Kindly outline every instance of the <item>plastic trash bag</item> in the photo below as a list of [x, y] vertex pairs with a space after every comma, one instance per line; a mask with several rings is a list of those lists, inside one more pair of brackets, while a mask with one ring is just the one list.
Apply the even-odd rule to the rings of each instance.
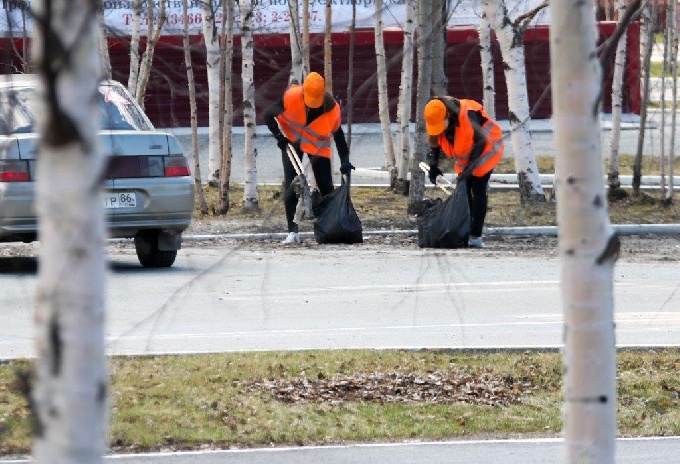
[[361, 222], [351, 201], [349, 176], [346, 181], [344, 175], [341, 186], [322, 198], [315, 207], [315, 213], [317, 218], [314, 224], [314, 234], [316, 241], [320, 244], [343, 243], [348, 244], [359, 243], [363, 243], [362, 228]]
[[459, 180], [453, 193], [446, 200], [426, 200], [416, 218], [418, 233], [418, 247], [443, 248], [456, 248], [467, 247], [470, 230], [470, 214], [466, 184], [466, 180]]

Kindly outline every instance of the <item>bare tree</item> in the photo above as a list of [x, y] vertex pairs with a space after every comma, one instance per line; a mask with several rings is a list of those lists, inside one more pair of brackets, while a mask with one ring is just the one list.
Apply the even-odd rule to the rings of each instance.
[[219, 35], [215, 19], [217, 6], [213, 0], [204, 0], [200, 2], [202, 17], [202, 26], [206, 52], [206, 68], [208, 88], [208, 170], [209, 174], [208, 185], [217, 186], [219, 182], [220, 162], [221, 158], [220, 147], [220, 121], [221, 117], [219, 105], [221, 84], [220, 79], [220, 52]]
[[641, 45], [643, 56], [643, 62], [641, 70], [642, 74], [642, 104], [640, 112], [640, 122], [636, 155], [634, 160], [632, 185], [634, 195], [639, 195], [640, 191], [642, 159], [647, 118], [647, 106], [649, 102], [650, 88], [650, 67], [653, 44], [653, 32], [655, 27], [657, 14], [657, 0], [645, 0], [642, 13], [641, 41]]
[[142, 0], [133, 0], [132, 7], [132, 17], [130, 43], [130, 66], [128, 78], [128, 89], [131, 94], [136, 97], [137, 88], [139, 76], [140, 58], [139, 50], [140, 46], [141, 24], [141, 20]]
[[[347, 143], [349, 148], [351, 148], [353, 113], [354, 109], [353, 100], [353, 79], [354, 75], [353, 70], [353, 66], [349, 66], [348, 75], [348, 79], [347, 96], [348, 100], [347, 105], [346, 119], [347, 131]], [[356, 20], [356, 3], [352, 1], [352, 17], [349, 30], [350, 30], [349, 51], [348, 63], [354, 63], [355, 38]]]
[[492, 49], [491, 34], [491, 26], [485, 10], [481, 14], [479, 29], [480, 52], [483, 86], [483, 99], [482, 104], [487, 114], [493, 119], [495, 119], [495, 73]]
[[433, 4], [432, 0], [418, 1], [418, 41], [417, 45], [418, 61], [417, 95], [416, 104], [416, 127], [415, 138], [416, 144], [411, 165], [411, 179], [409, 187], [409, 195], [407, 211], [411, 214], [423, 198], [425, 177], [418, 164], [423, 161], [428, 150], [428, 142], [423, 115], [424, 109], [431, 96], [432, 68], [432, 24], [431, 20]]
[[101, 5], [100, 6], [97, 14], [98, 24], [99, 46], [102, 62], [102, 67], [103, 77], [107, 79], [112, 79], [112, 69], [110, 59], [107, 36], [106, 26], [104, 20], [103, 9]]
[[257, 170], [256, 163], [257, 151], [254, 142], [256, 136], [254, 66], [254, 49], [252, 25], [253, 21], [253, 0], [239, 0], [239, 7], [242, 19], [241, 28], [242, 67], [243, 113], [245, 132], [245, 176], [242, 209], [247, 210], [259, 210], [257, 188]]
[[155, 47], [159, 40], [164, 26], [167, 20], [166, 9], [166, 2], [161, 0], [158, 12], [158, 20], [154, 22], [154, 2], [148, 1], [147, 14], [148, 27], [146, 48], [143, 55], [139, 72], [139, 76], [137, 84], [136, 92], [133, 94], [142, 108], [144, 108], [144, 99], [148, 83], [151, 73]]
[[105, 355], [105, 314], [104, 293], [106, 269], [104, 245], [106, 235], [103, 209], [99, 194], [105, 163], [98, 141], [100, 118], [98, 103], [98, 85], [102, 70], [98, 40], [98, 1], [36, 0], [33, 4], [35, 31], [34, 49], [40, 82], [40, 109], [36, 112], [39, 136], [37, 171], [46, 174], [38, 177], [36, 194], [41, 244], [35, 319], [37, 356], [35, 367], [35, 384], [32, 392], [36, 429], [32, 453], [38, 462], [86, 464], [101, 462], [105, 450], [107, 422], [107, 363]]
[[290, 23], [290, 36], [291, 58], [291, 67], [289, 83], [302, 83], [305, 76], [310, 72], [309, 67], [305, 67], [306, 65], [303, 59], [303, 50], [299, 10], [299, 5], [297, 1], [289, 1]]
[[[667, 11], [666, 18], [666, 33], [667, 37], [665, 51], [667, 48], [669, 52], [664, 54], [668, 57], [669, 66], [670, 70], [672, 91], [671, 108], [671, 124], [668, 147], [667, 168], [662, 160], [661, 174], [662, 196], [662, 202], [667, 205], [672, 204], [674, 185], [675, 138], [675, 133], [677, 125], [677, 66], [678, 44], [678, 35], [677, 2], [674, 1], [666, 4]], [[666, 73], [664, 68], [664, 77]]]
[[394, 187], [396, 182], [396, 163], [393, 143], [392, 138], [391, 123], [389, 111], [389, 100], [387, 80], [387, 70], [382, 26], [383, 0], [375, 0], [374, 19], [374, 42], [376, 54], [377, 68], [376, 73], [378, 88], [379, 115], [382, 133], [384, 154], [384, 166], [390, 175], [390, 180], [391, 187]]
[[324, 75], [326, 86], [326, 90], [332, 94], [333, 82], [332, 75], [333, 71], [332, 62], [332, 44], [333, 40], [332, 35], [332, 0], [326, 0], [325, 5], [325, 19], [324, 42]]
[[535, 157], [531, 142], [531, 136], [529, 128], [530, 114], [526, 76], [524, 48], [524, 33], [530, 21], [547, 3], [542, 4], [536, 8], [519, 16], [514, 21], [510, 18], [505, 0], [482, 0], [484, 10], [496, 35], [502, 52], [504, 69], [508, 92], [508, 98], [510, 133], [521, 199], [522, 203], [544, 202], [545, 198]]
[[183, 36], [184, 56], [187, 74], [187, 78], [190, 106], [190, 115], [192, 135], [192, 145], [194, 165], [194, 183], [195, 189], [198, 195], [199, 207], [202, 214], [207, 214], [208, 210], [202, 185], [200, 170], [200, 160], [198, 146], [198, 132], [197, 109], [195, 86], [195, 82], [192, 64], [188, 30], [188, 0], [182, 0], [183, 16]]
[[414, 48], [414, 33], [418, 4], [417, 0], [406, 0], [406, 18], [404, 28], [401, 75], [399, 98], [397, 114], [397, 120], [399, 140], [399, 155], [397, 169], [397, 179], [395, 187], [395, 192], [407, 195], [409, 189], [407, 177], [411, 155], [410, 140], [410, 125], [412, 102]]
[[552, 87], [561, 91], [552, 93], [554, 130], [556, 149], [556, 188], [564, 320], [564, 411], [565, 463], [614, 463], [616, 431], [616, 355], [613, 310], [613, 271], [620, 249], [619, 238], [609, 224], [601, 158], [600, 104], [602, 94], [601, 77], [602, 73], [596, 46], [597, 32], [593, 12], [594, 0], [551, 0], [550, 54]]
[[[609, 153], [609, 168], [608, 177], [609, 195], [611, 199], [616, 195], [621, 193], [619, 174], [619, 155], [620, 129], [622, 109], [622, 97], [623, 77], [625, 69], [626, 39], [626, 34], [623, 34], [617, 45], [612, 86], [612, 128], [610, 136]], [[626, 9], [625, 0], [618, 0], [617, 8], [619, 15], [619, 23], [623, 20]]]
[[448, 94], [448, 80], [446, 72], [446, 62], [445, 58], [446, 50], [447, 3], [449, 2], [445, 0], [433, 0], [433, 8], [431, 21], [433, 25], [432, 50], [433, 61], [432, 68], [432, 92], [434, 95], [443, 96]]
[[226, 213], [230, 207], [230, 182], [232, 151], [233, 103], [232, 83], [233, 75], [232, 71], [233, 49], [233, 31], [235, 0], [223, 0], [224, 20], [223, 28], [222, 59], [223, 64], [221, 68], [223, 75], [221, 80], [223, 84], [222, 123], [222, 142], [221, 146], [222, 156], [220, 171], [219, 208], [219, 213]]

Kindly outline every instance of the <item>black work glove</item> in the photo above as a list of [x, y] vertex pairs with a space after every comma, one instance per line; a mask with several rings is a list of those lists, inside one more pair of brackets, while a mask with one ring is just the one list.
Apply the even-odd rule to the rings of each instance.
[[429, 179], [431, 183], [436, 185], [436, 178], [441, 175], [443, 175], [443, 173], [438, 166], [438, 165], [434, 164], [433, 166], [432, 163], [429, 167]]
[[341, 174], [345, 175], [350, 173], [350, 171], [355, 169], [355, 167], [350, 163], [348, 158], [343, 158], [345, 159], [341, 159], [341, 163], [340, 170]]
[[275, 137], [277, 141], [277, 146], [282, 150], [286, 150], [287, 145], [291, 143], [290, 142], [283, 133], [278, 133]]

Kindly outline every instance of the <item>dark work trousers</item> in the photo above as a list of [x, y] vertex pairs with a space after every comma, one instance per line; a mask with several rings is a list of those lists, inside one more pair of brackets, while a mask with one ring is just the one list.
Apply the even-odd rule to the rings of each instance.
[[[284, 172], [284, 204], [288, 228], [288, 232], [298, 232], [298, 225], [293, 221], [298, 200], [294, 190], [290, 186], [297, 173], [291, 162], [285, 149], [282, 149], [282, 160]], [[319, 190], [322, 195], [327, 195], [334, 190], [331, 167], [331, 159], [319, 156], [308, 156]], [[300, 161], [304, 160], [303, 159], [301, 152], [296, 148]]]
[[471, 226], [470, 235], [476, 237], [481, 237], [488, 205], [488, 197], [487, 195], [488, 185], [492, 172], [492, 171], [481, 177], [470, 176], [467, 180], [467, 189], [471, 218]]

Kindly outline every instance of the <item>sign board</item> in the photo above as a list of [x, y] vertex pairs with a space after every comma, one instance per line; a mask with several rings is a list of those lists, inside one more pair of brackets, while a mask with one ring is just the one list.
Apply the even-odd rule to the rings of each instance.
[[[290, 32], [290, 14], [288, 0], [252, 0], [254, 5], [254, 34], [285, 33]], [[374, 0], [332, 0], [332, 32], [347, 32], [352, 24], [353, 9], [352, 2], [356, 3], [356, 28], [370, 28], [374, 27], [375, 4]], [[31, 0], [2, 0], [3, 11], [0, 12], [0, 36], [11, 36], [20, 37], [32, 30], [32, 23], [29, 12]], [[103, 0], [104, 20], [109, 35], [129, 36], [131, 34], [134, 2], [130, 0]], [[479, 0], [459, 0], [451, 2], [448, 26], [478, 25], [482, 13]], [[163, 28], [164, 35], [181, 35], [183, 31], [183, 13], [182, 0], [155, 0], [153, 21], [157, 21], [157, 15], [161, 2], [165, 3], [167, 21]], [[384, 28], [402, 28], [406, 17], [405, 0], [383, 0], [384, 5], [381, 15]], [[309, 0], [310, 8], [310, 32], [316, 33], [325, 31], [325, 0]], [[199, 0], [189, 0], [187, 17], [189, 33], [193, 35], [202, 33], [203, 17]], [[543, 3], [541, 0], [505, 0], [512, 18]], [[148, 31], [147, 0], [142, 0], [141, 34], [146, 35]], [[549, 20], [548, 9], [544, 8], [534, 20], [533, 24], [546, 24]], [[221, 26], [223, 15], [220, 0], [213, 0], [216, 12], [215, 16], [218, 27]], [[235, 13], [236, 22], [234, 32], [239, 34], [240, 18], [238, 6], [236, 6]], [[302, 2], [298, 1], [300, 12], [302, 9]]]

